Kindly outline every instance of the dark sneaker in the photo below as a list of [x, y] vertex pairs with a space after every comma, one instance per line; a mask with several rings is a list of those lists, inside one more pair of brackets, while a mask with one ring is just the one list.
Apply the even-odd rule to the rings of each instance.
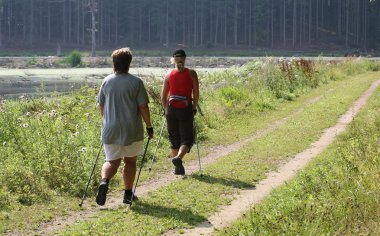
[[106, 196], [108, 191], [108, 183], [104, 181], [102, 181], [99, 186], [98, 191], [96, 198], [96, 203], [101, 206], [105, 204], [106, 200]]
[[[133, 192], [131, 191], [133, 190], [124, 190], [124, 192], [123, 203], [131, 205], [132, 201], [131, 202]], [[137, 201], [138, 199], [138, 198], [135, 194], [133, 197], [133, 201]]]
[[172, 162], [175, 167], [174, 174], [177, 175], [185, 175], [185, 170], [182, 164], [182, 160], [178, 157], [174, 157], [172, 160]]

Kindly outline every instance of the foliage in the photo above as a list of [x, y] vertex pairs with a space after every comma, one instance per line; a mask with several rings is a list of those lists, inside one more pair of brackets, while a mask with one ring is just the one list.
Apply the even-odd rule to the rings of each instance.
[[82, 57], [80, 52], [76, 50], [75, 50], [70, 53], [70, 54], [66, 56], [66, 59], [65, 59], [67, 63], [71, 65], [71, 67], [76, 67], [80, 65], [81, 65], [81, 57]]
[[[98, 151], [100, 142], [100, 117], [97, 111], [96, 102], [97, 88], [84, 87], [79, 91], [63, 96], [54, 95], [50, 98], [39, 96], [32, 99], [26, 98], [3, 101], [0, 106], [0, 152], [2, 156], [0, 164], [4, 168], [0, 175], [0, 210], [10, 210], [23, 206], [34, 205], [38, 203], [51, 201], [55, 196], [60, 195], [75, 197], [80, 196], [92, 167], [93, 160]], [[348, 73], [360, 73], [364, 71], [354, 63], [372, 64], [369, 62], [350, 62], [356, 70], [348, 70], [349, 65], [326, 65], [322, 73], [318, 72], [323, 66], [321, 61], [312, 67], [291, 63], [291, 70], [294, 76], [289, 76], [281, 69], [282, 64], [270, 60], [263, 62], [255, 61], [240, 67], [232, 68], [222, 73], [214, 73], [200, 76], [202, 100], [201, 105], [206, 117], [197, 120], [199, 139], [208, 141], [210, 134], [218, 132], [223, 128], [220, 124], [231, 122], [241, 122], [240, 118], [246, 113], [250, 115], [278, 108], [281, 103], [285, 100], [284, 96], [292, 91], [299, 96], [319, 85], [321, 81], [328, 82], [332, 71], [339, 71], [344, 75]], [[151, 101], [152, 120], [157, 136], [162, 125], [162, 110], [159, 101], [160, 82], [152, 79], [146, 82]], [[157, 152], [164, 157], [168, 146], [166, 131]], [[93, 195], [99, 180], [95, 177], [88, 194]], [[160, 160], [160, 164], [155, 168], [169, 168], [165, 161]], [[121, 177], [116, 177], [112, 183], [113, 187], [117, 186]], [[310, 76], [318, 83], [310, 82]], [[96, 170], [98, 174], [100, 166], [98, 165]], [[276, 93], [285, 95], [277, 97]]]

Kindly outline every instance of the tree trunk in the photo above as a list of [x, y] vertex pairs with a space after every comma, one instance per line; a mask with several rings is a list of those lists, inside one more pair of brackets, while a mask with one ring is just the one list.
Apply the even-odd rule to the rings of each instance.
[[83, 45], [85, 42], [86, 29], [85, 24], [85, 20], [86, 14], [83, 12], [87, 12], [87, 8], [85, 6], [85, 2], [83, 2], [82, 9], [83, 10], [82, 15], [81, 24], [82, 28], [81, 32], [82, 30], [81, 37], [81, 44]]
[[100, 48], [103, 46], [104, 38], [104, 11], [103, 0], [99, 0], [98, 5], [99, 3], [98, 12], [99, 10], [98, 19], [98, 41], [97, 41]]
[[227, 11], [228, 13], [227, 6], [228, 8], [227, 4], [227, 1], [229, 0], [225, 0], [224, 5], [225, 6], [224, 9], [224, 46], [226, 49], [227, 45]]
[[219, 15], [220, 11], [219, 5], [217, 3], [216, 8], [216, 19], [215, 28], [214, 41], [214, 45], [217, 45], [218, 33], [220, 17]]
[[166, 46], [168, 49], [169, 45], [169, 0], [166, 0]]
[[27, 6], [26, 8], [27, 2], [28, 1], [24, 1], [23, 8], [23, 40], [26, 41], [27, 39], [27, 18], [26, 20], [27, 16], [25, 15], [27, 15], [26, 10], [27, 12]]
[[234, 46], [237, 46], [238, 44], [238, 3], [237, 1], [239, 0], [235, 0], [234, 11]]
[[256, 5], [257, 7], [255, 0], [253, 0], [253, 47], [256, 48], [257, 44], [257, 31], [256, 18], [257, 20], [256, 15]]
[[66, 44], [67, 30], [66, 32], [67, 26], [67, 15], [66, 0], [64, 0], [63, 3], [63, 17], [62, 28], [63, 26], [62, 35], [63, 43]]
[[[119, 37], [118, 33], [119, 23], [118, 25], [119, 21], [119, 0], [116, 0], [115, 7], [115, 19], [114, 17], [115, 21], [114, 23], [115, 27], [115, 41], [116, 45], [118, 45], [118, 41]], [[149, 27], [150, 29], [150, 24]], [[150, 34], [149, 37], [150, 39]]]
[[78, 0], [76, 9], [77, 11], [77, 15], [76, 22], [77, 20], [76, 29], [76, 43], [78, 47], [80, 44], [80, 21], [81, 23], [80, 19], [81, 1], [79, 1]]
[[286, 45], [286, 1], [283, 1], [283, 46], [285, 49]]
[[338, 20], [337, 18], [338, 35], [339, 40], [343, 39], [342, 38], [342, 3], [341, 1], [343, 0], [338, 0], [337, 12], [337, 16]]
[[3, 36], [2, 31], [3, 15], [3, 2], [0, 2], [0, 48], [2, 48], [3, 44], [3, 39], [2, 41]]
[[143, 13], [142, 8], [140, 4], [142, 3], [138, 2], [139, 4], [139, 8], [138, 6], [139, 12], [138, 10], [139, 14], [139, 42], [142, 42], [143, 38], [142, 36], [143, 30], [142, 24], [143, 20], [142, 21], [143, 15]]
[[271, 31], [270, 29], [271, 35], [271, 48], [273, 48], [274, 44], [274, 7], [273, 0], [271, 0]]
[[[201, 16], [200, 21], [200, 46], [203, 47], [204, 33], [203, 35], [204, 28], [203, 28], [205, 23], [204, 20], [204, 1], [205, 0], [201, 1], [201, 8], [200, 12]], [[210, 16], [210, 20], [209, 24], [211, 24], [211, 19], [212, 19]], [[210, 30], [211, 32], [211, 29]]]
[[68, 42], [71, 43], [72, 41], [72, 3], [70, 0], [68, 3]]
[[248, 45], [250, 49], [252, 46], [252, 0], [250, 0], [249, 3], [249, 14], [248, 29], [249, 33], [248, 31]]
[[293, 0], [293, 40], [292, 45], [294, 50], [296, 44], [297, 28], [297, 0]]
[[96, 30], [97, 32], [96, 25], [96, 16], [95, 16], [97, 9], [97, 4], [96, 0], [90, 0], [89, 7], [90, 7], [91, 19], [91, 53], [91, 57], [95, 57], [96, 55]]
[[308, 24], [309, 22], [308, 35], [308, 43], [310, 46], [311, 42], [311, 37], [312, 21], [312, 0], [309, 0], [309, 20]]
[[29, 44], [32, 45], [33, 45], [34, 37], [33, 39], [34, 29], [34, 0], [30, 0], [31, 7], [30, 10], [30, 31]]
[[316, 0], [316, 39], [319, 39], [319, 0]]
[[368, 6], [368, 2], [366, 1], [364, 1], [363, 14], [363, 48], [366, 52], [367, 48], [367, 18]]
[[345, 47], [348, 48], [349, 36], [349, 1], [351, 0], [346, 0], [346, 25], [345, 40]]

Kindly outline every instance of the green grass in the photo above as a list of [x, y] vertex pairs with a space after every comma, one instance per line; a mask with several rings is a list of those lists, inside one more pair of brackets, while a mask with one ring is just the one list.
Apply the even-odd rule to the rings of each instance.
[[[296, 153], [306, 148], [321, 134], [322, 130], [334, 124], [336, 120], [367, 87], [376, 77], [367, 75], [341, 82], [334, 93], [326, 94], [321, 102], [305, 107], [305, 111], [294, 116], [288, 123], [271, 133], [250, 143], [244, 147], [238, 153], [234, 153], [223, 158], [213, 165], [205, 169], [206, 176], [203, 178], [196, 174], [175, 182], [166, 187], [153, 192], [140, 203], [136, 203], [133, 209], [124, 215], [125, 209], [108, 212], [100, 212], [93, 217], [97, 220], [90, 220], [70, 227], [61, 234], [70, 235], [80, 232], [87, 234], [91, 232], [115, 234], [128, 231], [129, 235], [140, 235], [145, 234], [158, 235], [163, 231], [173, 229], [190, 228], [198, 222], [203, 221], [221, 206], [227, 204], [232, 200], [231, 194], [236, 193], [241, 189], [254, 186], [257, 181], [265, 177], [266, 173], [270, 170], [276, 169], [278, 165]], [[117, 221], [121, 216], [127, 224], [123, 226], [114, 227], [108, 222]], [[134, 225], [139, 225], [142, 220], [145, 227], [130, 227]], [[160, 208], [159, 215], [154, 209]], [[146, 212], [140, 209], [147, 207]], [[143, 215], [135, 216], [143, 212]], [[290, 141], [288, 137], [293, 137]], [[151, 213], [148, 209], [153, 209]]]
[[[289, 77], [281, 73], [278, 67], [263, 62], [248, 64], [241, 68], [234, 68], [225, 73], [215, 73], [201, 79], [202, 93], [202, 106], [206, 118], [197, 117], [202, 154], [206, 154], [211, 146], [230, 144], [266, 127], [277, 119], [287, 116], [299, 107], [305, 107], [304, 113], [298, 114], [285, 126], [278, 131], [278, 136], [269, 134], [244, 147], [239, 154], [232, 154], [213, 166], [206, 170], [207, 176], [202, 179], [194, 175], [155, 192], [148, 198], [143, 199], [141, 204], [156, 209], [156, 213], [145, 218], [153, 225], [148, 225], [147, 230], [155, 231], [160, 224], [159, 231], [175, 228], [190, 227], [215, 212], [218, 205], [228, 203], [231, 199], [230, 195], [243, 188], [252, 186], [268, 172], [291, 155], [301, 150], [320, 134], [321, 129], [335, 122], [336, 118], [368, 85], [374, 78], [375, 74], [366, 74], [357, 78], [348, 77], [369, 70], [366, 60], [358, 62], [348, 62], [344, 65], [316, 65], [316, 69], [320, 68], [322, 72], [317, 72], [320, 84], [330, 82], [322, 86], [313, 87], [309, 79], [297, 65], [293, 64], [291, 69], [295, 77]], [[56, 196], [64, 195], [72, 197], [73, 201], [77, 201], [83, 190], [99, 145], [99, 119], [95, 103], [96, 89], [84, 88], [78, 93], [49, 99], [43, 98], [8, 101], [1, 105], [0, 126], [1, 152], [5, 157], [0, 162], [5, 171], [0, 174], [0, 202], [8, 203], [0, 206], [1, 212], [8, 216], [1, 222], [3, 230], [14, 229], [14, 221], [18, 215], [28, 215], [17, 224], [24, 226], [19, 230], [35, 228], [37, 224], [27, 224], [29, 218], [36, 222], [44, 221], [40, 217], [41, 213], [29, 211], [30, 207], [41, 206], [41, 212], [47, 211], [45, 207], [56, 202]], [[165, 134], [152, 173], [148, 173], [145, 166], [140, 181], [156, 178], [173, 167], [166, 158], [169, 145]], [[167, 202], [167, 196], [173, 196], [182, 188], [186, 189], [182, 198], [189, 201], [200, 200], [196, 208], [189, 210], [189, 205], [183, 203], [180, 198]], [[108, 228], [98, 221], [94, 227], [91, 221], [79, 225], [68, 231], [78, 233], [78, 229], [88, 230]], [[152, 101], [151, 105], [154, 127], [161, 127], [162, 118], [159, 106]], [[268, 78], [277, 79], [270, 83], [277, 88], [277, 83], [281, 85], [283, 92], [277, 97], [275, 91], [267, 84]], [[324, 99], [315, 104], [308, 105], [307, 100], [324, 93]], [[90, 197], [94, 196], [99, 179], [95, 177], [88, 193]], [[111, 189], [119, 191], [121, 178], [119, 174], [112, 182]], [[252, 165], [255, 174], [251, 176], [240, 171], [247, 165]], [[183, 217], [178, 219], [167, 213], [174, 207], [178, 214], [183, 212]], [[204, 187], [213, 193], [207, 199], [201, 198]], [[150, 83], [149, 87], [156, 92], [161, 84]], [[303, 130], [304, 121], [314, 124], [307, 130]], [[294, 135], [294, 144], [290, 145], [286, 138]], [[196, 159], [193, 151], [185, 160]], [[328, 114], [323, 120], [314, 114]], [[331, 71], [339, 71], [331, 80]], [[257, 151], [257, 159], [250, 157]], [[355, 68], [348, 71], [343, 70], [351, 66]], [[264, 149], [255, 150], [260, 144]], [[130, 224], [139, 224], [132, 219]], [[139, 216], [138, 219], [145, 220], [144, 216]], [[240, 89], [232, 90], [232, 85]], [[116, 217], [112, 212], [108, 212], [112, 217]], [[100, 164], [95, 171], [99, 173]], [[290, 100], [289, 94], [295, 95]], [[240, 163], [235, 160], [242, 158]], [[278, 145], [278, 149], [271, 148]], [[98, 218], [104, 220], [100, 214]], [[215, 84], [221, 87], [214, 88]], [[328, 91], [335, 89], [334, 93]]]
[[378, 235], [380, 231], [380, 209], [379, 205], [380, 197], [380, 164], [378, 144], [380, 125], [380, 107], [378, 102], [380, 98], [380, 91], [378, 90], [370, 100], [369, 104], [362, 109], [359, 115], [350, 126], [349, 131], [339, 137], [326, 151], [321, 154], [291, 182], [275, 191], [265, 200], [247, 213], [230, 228], [222, 230], [215, 235], [346, 235]]

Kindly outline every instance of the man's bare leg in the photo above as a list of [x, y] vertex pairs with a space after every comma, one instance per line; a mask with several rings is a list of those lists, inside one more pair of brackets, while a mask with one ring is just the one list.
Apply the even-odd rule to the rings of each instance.
[[179, 149], [171, 149], [171, 157], [176, 157], [178, 155]]
[[106, 179], [110, 180], [117, 172], [119, 165], [120, 167], [121, 159], [119, 159], [117, 160], [107, 161], [103, 164], [101, 173], [102, 179]]
[[177, 154], [173, 157], [172, 162], [175, 167], [174, 174], [179, 175], [183, 175], [185, 174], [185, 170], [182, 164], [182, 160], [186, 153], [188, 153], [189, 149], [190, 148], [186, 145], [181, 145], [177, 153], [174, 152], [176, 151], [172, 151], [173, 154]]
[[189, 147], [186, 145], [181, 145], [178, 152], [176, 156], [178, 156], [181, 160], [189, 151]]
[[136, 156], [134, 157], [124, 157], [124, 162], [123, 177], [125, 190], [130, 190], [133, 188], [133, 184], [135, 179], [136, 171], [136, 163], [137, 159]]
[[[130, 204], [132, 203], [132, 197], [133, 193], [132, 189], [135, 178], [136, 172], [136, 165], [137, 157], [135, 156], [133, 157], [124, 157], [124, 167], [123, 172], [124, 188], [124, 192], [123, 203]], [[133, 199], [137, 201], [137, 196], [134, 196]]]
[[116, 174], [121, 162], [121, 159], [117, 159], [119, 160], [107, 161], [105, 162], [102, 167], [101, 173], [102, 179], [99, 186], [98, 191], [98, 193], [96, 197], [96, 201], [98, 205], [104, 205], [106, 201], [106, 198], [108, 190], [108, 185], [111, 178]]

